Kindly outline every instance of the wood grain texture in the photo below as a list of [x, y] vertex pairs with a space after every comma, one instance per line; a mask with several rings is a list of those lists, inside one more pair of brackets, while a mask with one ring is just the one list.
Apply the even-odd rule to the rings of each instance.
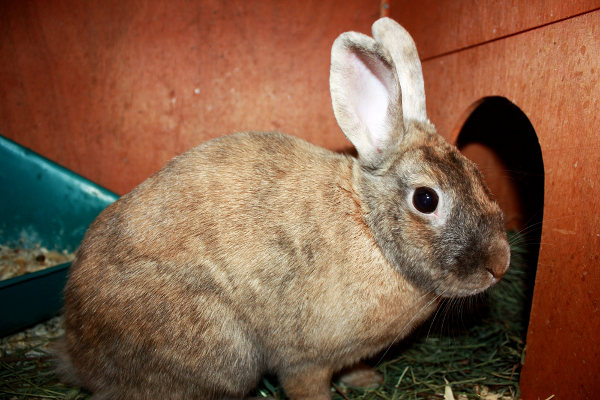
[[525, 1], [519, 0], [496, 1], [492, 0], [439, 0], [405, 1], [391, 0], [390, 5], [389, 16], [401, 23], [414, 36], [422, 60], [514, 34], [580, 14], [600, 7], [600, 0], [529, 0]]
[[545, 399], [554, 394], [558, 398], [593, 399], [600, 391], [598, 376], [600, 369], [600, 303], [597, 294], [600, 289], [600, 204], [598, 200], [600, 161], [600, 117], [598, 113], [600, 98], [600, 13], [596, 11], [571, 19], [428, 61], [423, 64], [430, 119], [450, 141], [455, 141], [466, 117], [485, 96], [502, 96], [516, 104], [530, 120], [538, 136], [545, 169], [545, 198], [543, 228], [530, 323], [527, 338], [527, 352], [521, 383], [523, 399]]
[[336, 36], [346, 30], [369, 31], [371, 23], [379, 16], [379, 2], [370, 0], [324, 2], [313, 0], [299, 2], [269, 0], [255, 3], [239, 0], [215, 1], [116, 1], [86, 2], [67, 1], [8, 1], [0, 3], [0, 124], [0, 133], [121, 194], [128, 191], [163, 165], [168, 159], [210, 138], [242, 130], [279, 130], [305, 138], [314, 143], [335, 149], [349, 145], [335, 122], [328, 89], [330, 49]]

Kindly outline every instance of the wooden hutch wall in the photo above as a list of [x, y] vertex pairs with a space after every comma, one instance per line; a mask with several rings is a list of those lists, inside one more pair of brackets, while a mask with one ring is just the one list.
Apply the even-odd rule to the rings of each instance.
[[161, 1], [128, 0], [86, 1], [71, 0], [57, 1], [0, 1], [0, 98], [0, 133], [120, 194], [128, 192], [174, 156], [213, 137], [244, 130], [281, 130], [335, 150], [349, 145], [334, 120], [329, 93], [329, 62], [332, 41], [344, 30], [369, 31], [371, 23], [379, 17], [379, 3], [372, 0], [325, 2], [318, 0], [297, 1], [187, 0]]

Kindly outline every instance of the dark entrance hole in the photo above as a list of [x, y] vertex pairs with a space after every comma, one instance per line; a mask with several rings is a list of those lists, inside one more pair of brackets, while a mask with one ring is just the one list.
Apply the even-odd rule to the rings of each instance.
[[477, 164], [505, 214], [507, 229], [520, 232], [521, 245], [525, 250], [523, 254], [524, 262], [529, 268], [527, 275], [527, 300], [525, 322], [528, 318], [541, 237], [544, 199], [544, 170], [541, 150], [535, 130], [526, 115], [513, 103], [502, 97], [487, 97], [477, 104], [460, 130], [456, 143], [461, 152]]

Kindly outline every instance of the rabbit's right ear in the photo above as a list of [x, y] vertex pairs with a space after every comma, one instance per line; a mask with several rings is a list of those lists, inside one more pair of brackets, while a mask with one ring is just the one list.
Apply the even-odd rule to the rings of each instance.
[[336, 39], [332, 48], [330, 79], [330, 88], [334, 113], [339, 125], [346, 136], [356, 148], [362, 165], [372, 168], [382, 167], [387, 151], [394, 151], [404, 132], [402, 114], [401, 91], [393, 61], [385, 48], [373, 39], [365, 35], [354, 32], [346, 32]]

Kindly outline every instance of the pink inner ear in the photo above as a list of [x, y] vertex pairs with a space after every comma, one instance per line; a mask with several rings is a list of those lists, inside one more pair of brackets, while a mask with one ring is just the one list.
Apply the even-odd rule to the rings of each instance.
[[347, 56], [347, 63], [349, 79], [346, 98], [349, 110], [368, 131], [370, 141], [379, 152], [389, 137], [391, 124], [389, 120], [388, 109], [390, 101], [390, 77], [391, 71], [386, 70], [387, 66], [381, 60], [372, 58], [355, 50], [349, 52]]

